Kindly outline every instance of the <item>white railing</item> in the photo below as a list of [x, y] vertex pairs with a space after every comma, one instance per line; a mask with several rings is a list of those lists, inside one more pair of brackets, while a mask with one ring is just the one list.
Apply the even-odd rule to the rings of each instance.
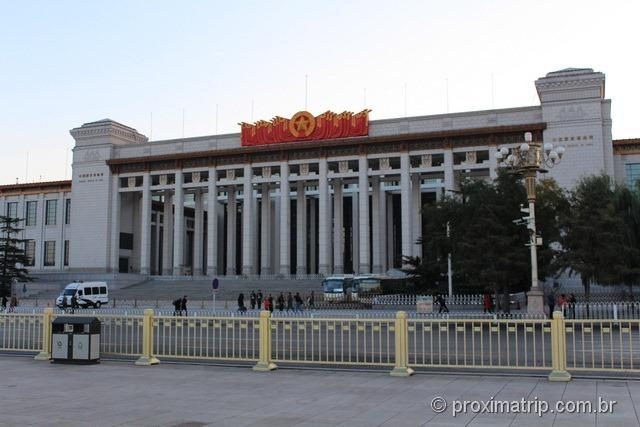
[[[372, 305], [415, 305], [416, 303], [417, 295], [409, 294], [395, 294], [393, 295], [382, 295], [374, 297], [372, 301]], [[482, 305], [483, 301], [483, 295], [479, 294], [471, 294], [467, 295], [463, 295], [443, 296], [445, 302], [448, 306], [461, 305]], [[418, 295], [419, 296], [425, 296], [423, 295]]]

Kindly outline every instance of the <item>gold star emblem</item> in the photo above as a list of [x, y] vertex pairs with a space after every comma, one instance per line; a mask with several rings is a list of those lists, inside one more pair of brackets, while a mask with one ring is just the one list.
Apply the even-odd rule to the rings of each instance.
[[296, 137], [307, 137], [312, 134], [315, 129], [316, 124], [314, 116], [310, 113], [306, 111], [300, 111], [293, 116], [289, 122], [289, 129], [292, 135]]

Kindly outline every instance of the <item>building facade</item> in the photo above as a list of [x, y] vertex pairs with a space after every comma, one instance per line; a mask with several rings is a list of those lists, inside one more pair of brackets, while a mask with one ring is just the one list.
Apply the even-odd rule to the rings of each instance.
[[415, 243], [422, 230], [421, 206], [456, 191], [461, 180], [467, 177], [494, 178], [497, 174], [496, 149], [521, 143], [525, 132], [533, 132], [534, 138], [566, 147], [564, 160], [548, 174], [568, 189], [583, 176], [602, 172], [621, 182], [640, 178], [640, 140], [611, 141], [611, 101], [605, 98], [605, 75], [590, 69], [569, 69], [547, 74], [535, 82], [541, 103], [537, 106], [373, 121], [367, 123], [368, 129], [359, 136], [335, 137], [243, 146], [244, 136], [232, 134], [152, 141], [134, 129], [108, 119], [85, 124], [70, 131], [75, 140], [72, 181], [0, 187], [0, 211], [26, 218], [26, 237], [33, 240], [34, 270], [65, 269], [79, 273], [138, 273], [143, 275], [194, 276], [302, 277], [346, 273], [382, 273], [401, 266], [403, 255], [420, 255], [420, 246]]

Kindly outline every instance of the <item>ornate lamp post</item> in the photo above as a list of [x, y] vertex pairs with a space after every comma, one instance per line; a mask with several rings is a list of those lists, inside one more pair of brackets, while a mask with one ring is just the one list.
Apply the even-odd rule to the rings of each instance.
[[537, 236], [535, 219], [536, 179], [538, 172], [545, 173], [561, 161], [565, 148], [561, 146], [555, 147], [550, 143], [543, 144], [539, 141], [533, 142], [531, 133], [527, 132], [524, 136], [525, 141], [519, 147], [510, 149], [505, 147], [500, 148], [496, 154], [496, 158], [500, 164], [524, 176], [528, 202], [529, 207], [520, 209], [529, 215], [523, 218], [526, 222], [530, 237], [529, 243], [531, 258], [531, 288], [528, 294], [528, 313], [544, 313], [544, 303], [543, 292], [538, 285], [537, 246], [542, 244], [542, 239]]

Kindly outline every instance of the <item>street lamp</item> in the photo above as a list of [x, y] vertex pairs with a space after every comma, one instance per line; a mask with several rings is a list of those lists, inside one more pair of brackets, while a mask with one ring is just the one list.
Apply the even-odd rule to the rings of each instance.
[[524, 141], [519, 147], [510, 149], [505, 147], [500, 148], [495, 155], [500, 164], [524, 176], [529, 208], [521, 208], [522, 212], [530, 214], [523, 218], [526, 222], [530, 237], [529, 243], [531, 258], [531, 288], [528, 294], [528, 313], [544, 313], [544, 302], [543, 293], [538, 284], [537, 251], [537, 246], [542, 244], [542, 239], [537, 236], [535, 219], [536, 179], [538, 172], [545, 173], [560, 162], [565, 151], [563, 146], [554, 147], [551, 143], [534, 142], [530, 132], [525, 132]]

